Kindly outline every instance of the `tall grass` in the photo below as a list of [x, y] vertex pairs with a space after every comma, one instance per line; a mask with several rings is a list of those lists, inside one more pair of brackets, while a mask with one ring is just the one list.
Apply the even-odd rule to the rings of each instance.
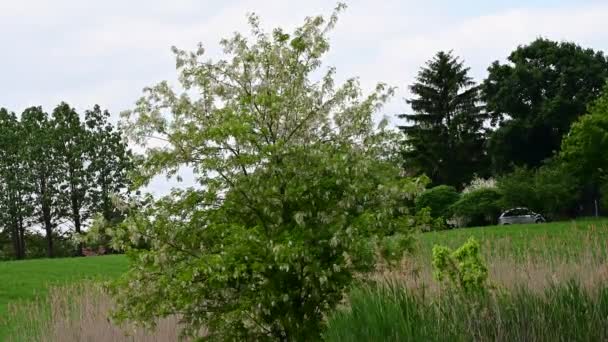
[[179, 341], [180, 325], [177, 317], [171, 317], [157, 321], [155, 329], [146, 329], [133, 325], [117, 326], [108, 318], [113, 304], [111, 299], [102, 288], [101, 283], [89, 282], [82, 282], [74, 284], [51, 288], [47, 296], [38, 301], [17, 303], [9, 305], [9, 324], [14, 323], [15, 329], [11, 329], [7, 337], [7, 342], [39, 342], [55, 341], [59, 342], [102, 341], [115, 342], [130, 341], [148, 341], [152, 342]]
[[548, 287], [541, 295], [523, 287], [507, 292], [484, 293], [472, 296], [447, 291], [432, 297], [425, 296], [422, 292], [411, 291], [398, 284], [384, 283], [356, 288], [350, 295], [348, 308], [336, 311], [329, 319], [325, 337], [327, 341], [603, 341], [608, 340], [608, 287], [604, 286], [594, 291], [587, 290], [574, 281]]
[[[420, 252], [405, 260], [398, 269], [379, 268], [371, 285], [361, 285], [351, 292], [344, 306], [328, 319], [328, 329], [324, 337], [329, 341], [608, 341], [608, 259], [607, 255], [608, 227], [605, 221], [591, 220], [587, 222], [540, 225], [467, 229], [422, 235]], [[465, 296], [439, 284], [432, 276], [430, 250], [433, 243], [441, 243], [455, 248], [470, 236], [483, 240], [482, 250], [489, 269], [490, 288], [486, 293], [475, 296]]]

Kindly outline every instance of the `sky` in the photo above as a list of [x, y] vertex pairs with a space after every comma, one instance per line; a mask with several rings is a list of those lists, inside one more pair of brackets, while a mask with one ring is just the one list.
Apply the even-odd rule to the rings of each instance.
[[[0, 106], [19, 113], [29, 106], [42, 106], [49, 112], [62, 100], [82, 111], [98, 104], [110, 111], [116, 119], [121, 111], [131, 109], [145, 87], [163, 80], [174, 82], [176, 78], [175, 63], [170, 46], [193, 51], [200, 41], [208, 52], [208, 57], [220, 57], [219, 40], [236, 32], [247, 32], [246, 14], [254, 12], [260, 16], [264, 27], [269, 30], [278, 26], [289, 29], [299, 26], [306, 16], [331, 13], [337, 1], [319, 0], [296, 1], [278, 0], [145, 0], [115, 0], [93, 1], [71, 0], [0, 0]], [[608, 17], [608, 0], [517, 0], [511, 1], [483, 0], [424, 0], [351, 0], [331, 36], [331, 48], [324, 65], [337, 67], [337, 80], [358, 76], [365, 90], [381, 81], [398, 88], [396, 95], [376, 116], [387, 116], [393, 124], [399, 124], [394, 114], [407, 112], [408, 85], [412, 83], [419, 68], [439, 50], [451, 50], [463, 59], [477, 81], [483, 80], [488, 66], [495, 60], [504, 61], [512, 50], [539, 37], [562, 41], [573, 41], [585, 47], [608, 52], [608, 33], [605, 22]], [[158, 178], [148, 187], [153, 193], [162, 194], [175, 184]]]

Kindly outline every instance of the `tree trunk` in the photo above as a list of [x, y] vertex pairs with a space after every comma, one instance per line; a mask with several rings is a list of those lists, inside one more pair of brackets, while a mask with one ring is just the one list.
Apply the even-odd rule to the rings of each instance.
[[52, 226], [51, 211], [52, 210], [48, 199], [46, 179], [43, 178], [41, 181], [41, 185], [40, 189], [41, 203], [42, 219], [44, 226], [46, 234], [47, 246], [47, 257], [52, 259], [54, 255], [53, 246]]
[[47, 245], [47, 256], [48, 258], [52, 258], [54, 257], [53, 244], [52, 227], [50, 217], [48, 217], [45, 214], [43, 219], [44, 221], [46, 235]]
[[14, 220], [11, 225], [10, 232], [12, 243], [13, 245], [14, 255], [16, 259], [20, 259], [21, 251], [21, 244], [19, 240], [19, 236], [17, 224]]
[[18, 224], [20, 247], [20, 254], [19, 258], [24, 260], [25, 256], [26, 249], [25, 242], [25, 229], [23, 221], [23, 218], [20, 214]]
[[[74, 224], [74, 228], [77, 235], [80, 236], [81, 230], [81, 220], [80, 209], [78, 204], [78, 200], [75, 195], [72, 195], [71, 201], [72, 213], [72, 217]], [[82, 251], [83, 247], [83, 243], [78, 243], [76, 252], [76, 256], [81, 256], [83, 255]], [[74, 190], [72, 190], [72, 194], [74, 194]]]

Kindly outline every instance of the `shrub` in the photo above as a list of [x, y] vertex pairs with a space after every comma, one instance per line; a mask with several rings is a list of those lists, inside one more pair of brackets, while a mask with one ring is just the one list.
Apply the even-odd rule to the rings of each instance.
[[453, 215], [458, 218], [462, 218], [464, 225], [471, 226], [478, 226], [496, 223], [499, 214], [500, 216], [502, 195], [497, 189], [491, 188], [482, 188], [461, 195], [460, 199], [450, 207], [450, 210]]
[[455, 251], [450, 250], [447, 246], [434, 245], [432, 252], [432, 261], [435, 277], [440, 281], [447, 281], [450, 285], [467, 293], [476, 293], [483, 292], [486, 288], [488, 273], [487, 267], [483, 261], [481, 256], [479, 243], [473, 238], [471, 238]]
[[500, 190], [502, 195], [502, 204], [504, 208], [522, 207], [526, 207], [533, 210], [539, 210], [540, 206], [539, 204], [537, 192], [535, 188], [535, 178], [536, 174], [534, 171], [524, 167], [516, 167], [513, 172], [510, 173], [499, 178], [497, 182], [497, 186]]
[[449, 207], [457, 201], [460, 196], [454, 187], [445, 185], [440, 185], [427, 190], [420, 194], [416, 199], [415, 203], [417, 212], [425, 208], [429, 208], [431, 216], [434, 218], [442, 218], [446, 219], [450, 217]]
[[550, 218], [555, 218], [560, 216], [574, 205], [578, 196], [578, 191], [577, 180], [563, 163], [554, 161], [542, 166], [536, 170], [532, 170], [525, 168], [517, 168], [511, 173], [500, 178], [497, 183], [502, 195], [502, 206], [505, 208], [520, 207], [526, 207], [539, 212]]

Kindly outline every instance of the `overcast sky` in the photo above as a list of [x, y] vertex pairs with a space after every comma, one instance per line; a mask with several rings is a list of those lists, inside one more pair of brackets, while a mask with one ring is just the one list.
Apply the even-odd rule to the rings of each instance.
[[[260, 16], [265, 27], [269, 29], [278, 26], [292, 28], [300, 24], [305, 16], [330, 13], [336, 2], [325, 0], [288, 1], [274, 0], [171, 0], [108, 0], [100, 1], [64, 0], [0, 0], [0, 105], [18, 113], [28, 106], [40, 105], [49, 111], [62, 100], [82, 111], [97, 103], [117, 115], [123, 110], [131, 108], [145, 86], [164, 80], [175, 80], [175, 63], [169, 48], [173, 45], [185, 49], [193, 49], [201, 41], [212, 57], [219, 55], [218, 41], [236, 31], [246, 32], [246, 13], [255, 12]], [[364, 87], [370, 87], [380, 80], [399, 87], [397, 95], [379, 115], [392, 115], [406, 110], [407, 85], [411, 83], [419, 67], [438, 50], [452, 50], [464, 59], [476, 80], [483, 80], [490, 62], [503, 59], [519, 44], [525, 44], [540, 36], [556, 40], [575, 41], [583, 46], [608, 51], [608, 0], [515, 0], [509, 1], [487, 0], [431, 0], [419, 1], [397, 0], [345, 0], [348, 5], [331, 37], [332, 47], [325, 64], [337, 67], [338, 79], [359, 76]], [[157, 193], [165, 192], [170, 185], [158, 180], [150, 188]]]

